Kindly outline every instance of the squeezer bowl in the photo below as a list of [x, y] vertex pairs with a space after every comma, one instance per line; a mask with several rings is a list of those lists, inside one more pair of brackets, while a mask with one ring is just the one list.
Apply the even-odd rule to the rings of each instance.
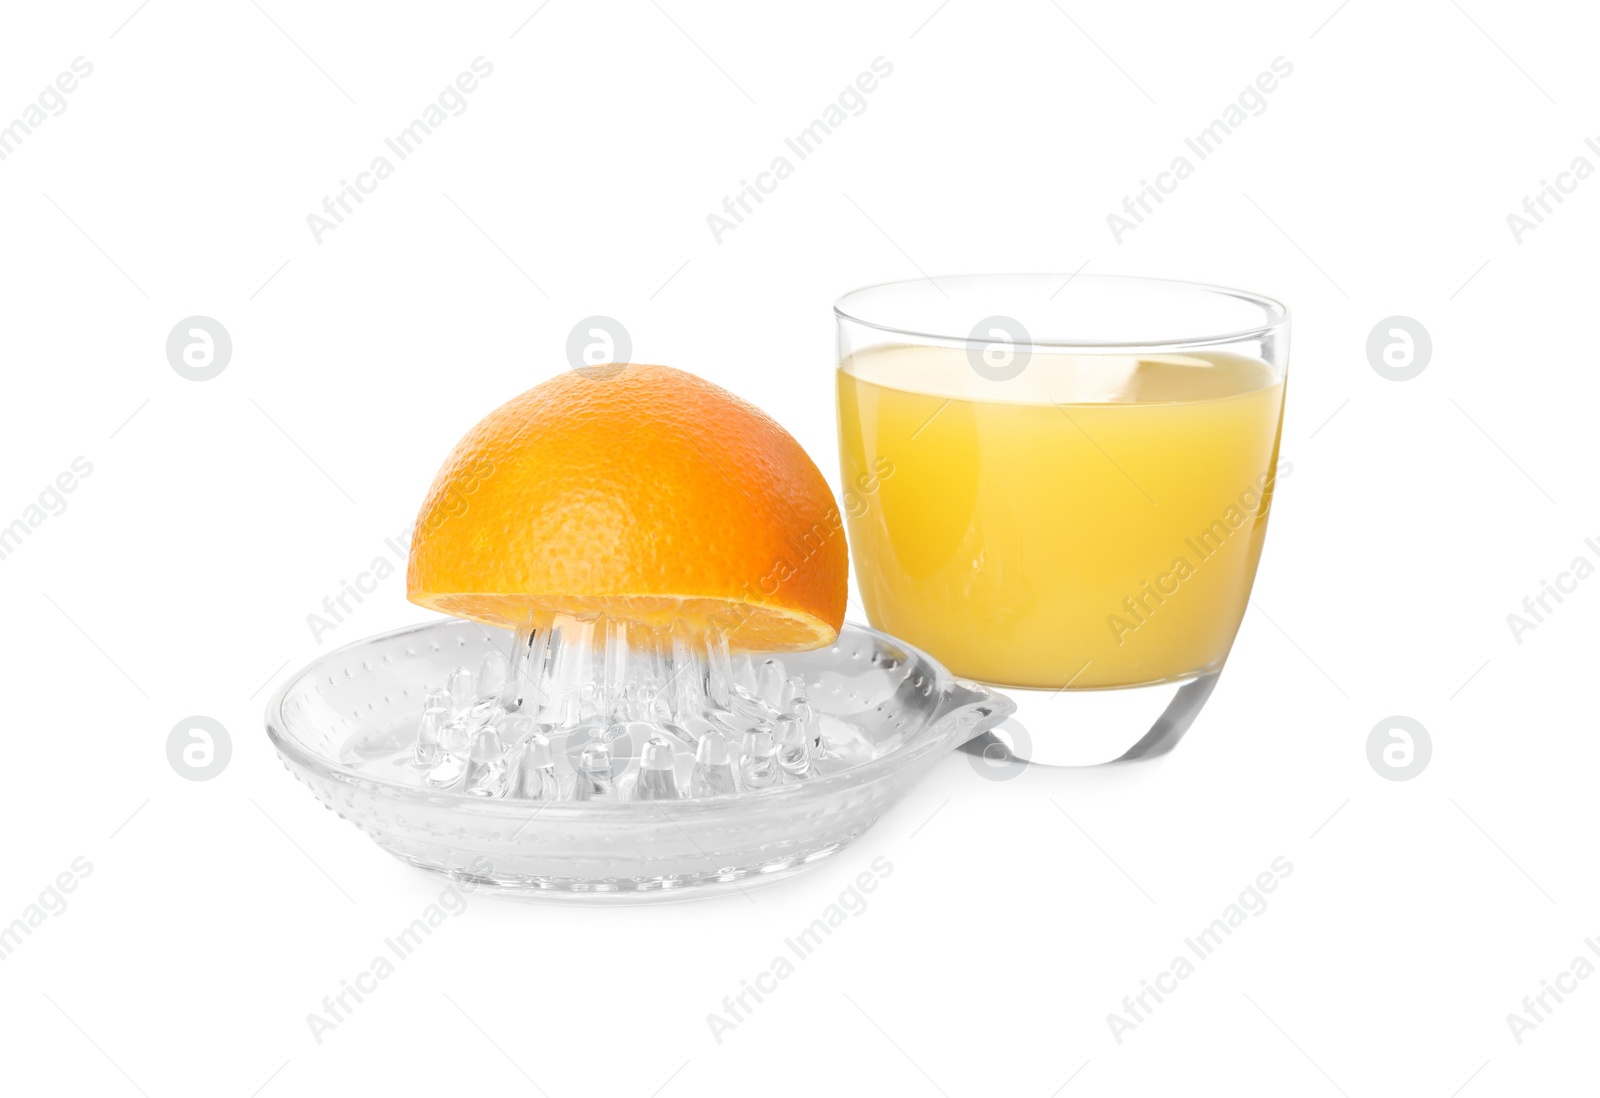
[[806, 696], [830, 727], [848, 730], [855, 745], [868, 744], [870, 757], [839, 770], [801, 780], [713, 797], [628, 801], [531, 801], [421, 788], [397, 771], [393, 754], [416, 736], [419, 704], [457, 668], [512, 646], [512, 633], [461, 620], [443, 620], [376, 636], [324, 654], [291, 677], [267, 705], [266, 730], [286, 766], [325, 804], [405, 862], [479, 888], [513, 895], [597, 901], [637, 901], [702, 895], [787, 877], [845, 847], [868, 828], [949, 750], [995, 727], [1015, 710], [1011, 700], [980, 685], [955, 678], [928, 655], [870, 628], [847, 624], [829, 648], [782, 655], [785, 670], [804, 679]]

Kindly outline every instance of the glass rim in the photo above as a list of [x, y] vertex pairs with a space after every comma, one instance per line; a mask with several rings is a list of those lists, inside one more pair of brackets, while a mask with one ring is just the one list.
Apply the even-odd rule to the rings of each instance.
[[922, 341], [941, 341], [969, 345], [974, 342], [969, 333], [929, 332], [875, 321], [850, 308], [851, 299], [893, 287], [906, 287], [926, 283], [942, 293], [941, 283], [1037, 279], [1062, 280], [1056, 293], [1076, 281], [1125, 286], [1137, 285], [1175, 289], [1198, 296], [1220, 296], [1247, 303], [1262, 310], [1264, 318], [1260, 324], [1220, 332], [1198, 333], [1192, 336], [1137, 340], [1043, 339], [1030, 337], [1025, 346], [1038, 349], [1071, 350], [1156, 350], [1220, 345], [1264, 337], [1288, 325], [1292, 316], [1288, 307], [1278, 300], [1256, 292], [1195, 281], [1135, 275], [1032, 272], [987, 272], [888, 280], [861, 286], [842, 294], [832, 306], [836, 318], [879, 331]]

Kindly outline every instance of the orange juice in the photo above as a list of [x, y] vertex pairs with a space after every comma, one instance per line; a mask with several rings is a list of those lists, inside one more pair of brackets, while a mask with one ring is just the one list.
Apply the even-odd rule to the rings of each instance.
[[958, 674], [994, 684], [1024, 687], [1115, 687], [1176, 681], [1221, 667], [1244, 613], [1262, 545], [1276, 472], [1284, 392], [1283, 377], [1263, 362], [1233, 354], [1034, 354], [1020, 374], [1004, 382], [980, 376], [962, 349], [895, 345], [847, 357], [838, 372], [841, 457], [853, 554], [860, 591], [873, 624], [929, 652]]

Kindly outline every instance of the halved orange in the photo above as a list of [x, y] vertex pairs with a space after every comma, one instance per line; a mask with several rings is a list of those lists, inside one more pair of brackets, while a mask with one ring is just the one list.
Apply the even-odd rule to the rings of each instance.
[[510, 628], [558, 614], [598, 616], [656, 627], [722, 628], [735, 650], [804, 650], [832, 643], [843, 620], [847, 588], [847, 553], [842, 517], [821, 473], [793, 437], [759, 409], [692, 374], [664, 366], [632, 364], [564, 373], [505, 403], [472, 429], [447, 459], [422, 505], [412, 537], [407, 577], [408, 599], [430, 609]]

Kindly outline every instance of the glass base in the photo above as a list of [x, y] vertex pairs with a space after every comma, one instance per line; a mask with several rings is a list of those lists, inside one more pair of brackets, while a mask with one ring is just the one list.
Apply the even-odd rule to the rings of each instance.
[[1184, 680], [1137, 687], [1091, 690], [1002, 688], [1005, 695], [1017, 703], [1018, 712], [995, 729], [964, 743], [961, 749], [1001, 772], [1029, 764], [1080, 767], [1153, 758], [1169, 752], [1184, 735], [1214, 689], [1221, 670]]

